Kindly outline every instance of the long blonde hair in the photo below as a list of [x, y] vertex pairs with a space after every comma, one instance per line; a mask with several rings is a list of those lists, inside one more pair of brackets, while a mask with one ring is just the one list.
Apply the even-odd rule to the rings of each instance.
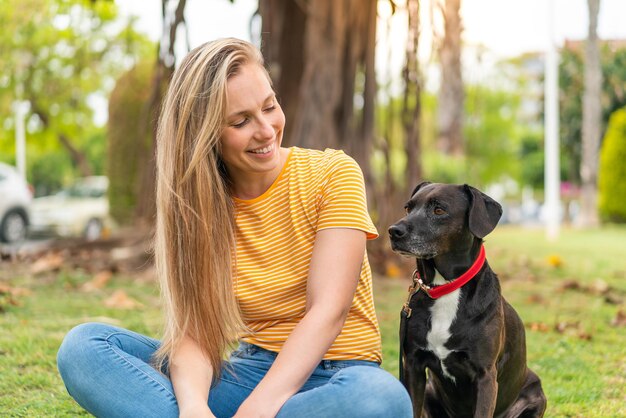
[[235, 241], [234, 230], [234, 208], [229, 188], [229, 179], [220, 156], [220, 137], [224, 127], [227, 101], [226, 87], [228, 78], [238, 73], [242, 65], [257, 62], [263, 69], [263, 59], [259, 50], [250, 43], [232, 38], [227, 38], [206, 43], [194, 49], [186, 56], [173, 76], [164, 103], [158, 126], [157, 139], [157, 221], [155, 251], [155, 260], [165, 306], [166, 321], [162, 344], [155, 356], [156, 365], [162, 366], [177, 348], [182, 338], [188, 336], [195, 340], [212, 366], [214, 379], [219, 376], [222, 359], [229, 344], [233, 342], [243, 327], [240, 311], [234, 295], [233, 280]]

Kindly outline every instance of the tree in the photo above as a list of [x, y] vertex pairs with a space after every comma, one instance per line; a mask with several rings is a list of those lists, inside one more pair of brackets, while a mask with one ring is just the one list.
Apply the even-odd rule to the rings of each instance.
[[403, 100], [403, 121], [405, 136], [405, 149], [407, 157], [407, 186], [420, 180], [422, 176], [420, 131], [421, 113], [421, 99], [422, 83], [418, 58], [418, 53], [420, 30], [420, 0], [407, 0], [408, 22], [408, 37], [406, 47], [405, 66], [403, 70], [404, 91]]
[[[417, 53], [420, 33], [419, 0], [408, 0], [404, 6], [390, 2], [391, 13], [387, 22], [388, 28], [399, 9], [403, 11], [407, 18], [408, 36], [405, 46], [404, 63], [401, 74], [403, 93], [395, 98], [389, 82], [382, 87], [385, 100], [377, 105], [376, 114], [376, 128], [371, 155], [365, 163], [369, 164], [372, 176], [368, 191], [370, 198], [370, 213], [380, 231], [385, 231], [389, 225], [395, 222], [402, 213], [402, 208], [415, 184], [419, 182], [422, 176], [422, 143], [421, 139], [422, 79]], [[386, 270], [389, 261], [387, 255], [390, 250], [387, 240], [378, 240], [368, 244], [370, 259], [374, 267], [383, 272]], [[398, 75], [390, 73], [386, 75], [387, 81]]]
[[[109, 112], [117, 117], [109, 122], [109, 131], [114, 137], [109, 150], [109, 161], [111, 185], [109, 192], [112, 213], [120, 223], [136, 223], [150, 228], [154, 223], [156, 211], [156, 163], [155, 159], [156, 143], [156, 124], [160, 111], [160, 105], [168, 86], [175, 67], [176, 59], [174, 52], [179, 26], [185, 25], [184, 12], [187, 0], [162, 0], [161, 7], [162, 16], [165, 23], [161, 39], [156, 49], [156, 56], [151, 72], [145, 67], [135, 69], [118, 80], [118, 94], [112, 98]], [[127, 91], [129, 79], [135, 88]], [[135, 151], [129, 159], [129, 148]], [[124, 141], [134, 141], [134, 144], [125, 144]], [[137, 78], [138, 73], [147, 78]], [[149, 80], [149, 84], [144, 84], [145, 80]], [[119, 163], [126, 160], [126, 164]]]
[[[147, 60], [140, 63], [121, 76], [117, 81], [109, 99], [109, 115], [107, 131], [108, 138], [107, 169], [109, 180], [109, 203], [111, 216], [121, 223], [128, 223], [136, 219], [137, 199], [141, 196], [142, 178], [143, 172], [153, 167], [146, 167], [146, 161], [153, 152], [153, 135], [152, 128], [154, 121], [145, 121], [146, 103], [150, 102], [151, 86], [153, 80], [154, 60]], [[147, 124], [142, 126], [137, 121]]]
[[461, 66], [461, 42], [462, 24], [460, 14], [461, 0], [443, 0], [444, 4], [438, 3], [444, 22], [444, 34], [443, 39], [438, 49], [441, 76], [438, 101], [438, 126], [439, 130], [438, 143], [438, 149], [446, 154], [459, 155], [464, 153], [463, 138], [463, 114], [464, 90]]
[[[285, 143], [314, 148], [334, 147], [344, 149], [361, 163], [366, 179], [370, 179], [367, 161], [372, 142], [374, 110], [374, 99], [376, 88], [374, 61], [377, 0], [322, 0], [315, 2], [305, 2], [290, 0], [259, 0], [259, 11], [262, 18], [262, 39], [263, 51], [288, 121], [285, 133]], [[355, 108], [355, 95], [361, 99], [361, 104]]]
[[600, 154], [599, 186], [599, 211], [604, 221], [626, 223], [626, 166], [624, 162], [626, 159], [626, 107], [616, 111], [612, 114], [603, 143]]
[[599, 45], [597, 33], [597, 26], [600, 0], [588, 0], [589, 20], [589, 26], [588, 37], [585, 50], [585, 73], [583, 107], [582, 148], [582, 159], [580, 169], [582, 184], [580, 223], [584, 226], [594, 226], [598, 224], [597, 205], [597, 186], [598, 154], [600, 142], [602, 108], [601, 104], [602, 82], [602, 75], [600, 63]]
[[[581, 184], [580, 170], [582, 157], [582, 109], [584, 86], [584, 73], [583, 44], [579, 42], [567, 41], [561, 53], [561, 61], [559, 69], [559, 94], [561, 150], [563, 166], [566, 173], [564, 178], [575, 184]], [[609, 117], [615, 111], [626, 105], [626, 44], [622, 41], [612, 41], [608, 40], [600, 42], [600, 59], [602, 71], [602, 90], [600, 103], [602, 107], [601, 120], [600, 139], [604, 136]]]
[[[57, 152], [61, 149], [69, 156], [79, 175], [90, 175], [93, 171], [93, 165], [89, 159], [90, 140], [104, 141], [100, 128], [94, 123], [94, 100], [106, 96], [114, 78], [133, 63], [133, 56], [141, 54], [149, 42], [132, 30], [132, 21], [120, 27], [115, 3], [100, 1], [27, 0], [19, 2], [0, 2], [0, 18], [3, 28], [0, 38], [0, 99], [0, 113], [10, 118], [10, 104], [17, 100], [28, 101], [30, 111], [27, 119], [28, 137], [29, 172], [36, 174], [40, 171], [32, 169], [37, 162], [31, 158]], [[34, 178], [35, 182], [49, 180]], [[11, 126], [11, 121], [3, 125]]]

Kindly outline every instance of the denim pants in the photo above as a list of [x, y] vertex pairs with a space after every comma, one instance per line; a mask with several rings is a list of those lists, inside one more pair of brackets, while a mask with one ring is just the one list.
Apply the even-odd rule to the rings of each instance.
[[[120, 328], [100, 323], [86, 323], [73, 328], [65, 338], [58, 352], [57, 361], [61, 376], [70, 395], [85, 409], [97, 417], [178, 417], [178, 405], [166, 370], [162, 374], [149, 364], [151, 357], [160, 345], [160, 341]], [[374, 362], [357, 360], [322, 360], [300, 391], [289, 399], [279, 411], [277, 418], [345, 418], [349, 417], [412, 418], [411, 402], [407, 392], [399, 381]], [[264, 376], [276, 358], [276, 353], [242, 342], [223, 367], [221, 377], [210, 390], [208, 403], [211, 410], [218, 418], [233, 416], [238, 408]]]

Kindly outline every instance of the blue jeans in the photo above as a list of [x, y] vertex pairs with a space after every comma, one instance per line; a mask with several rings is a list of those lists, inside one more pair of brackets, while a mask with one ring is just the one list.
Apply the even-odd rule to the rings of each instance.
[[[167, 370], [157, 371], [149, 363], [160, 342], [154, 339], [120, 328], [104, 324], [88, 323], [77, 326], [68, 333], [59, 350], [57, 358], [59, 371], [69, 393], [84, 409], [99, 417], [178, 417], [178, 407], [172, 385], [167, 375]], [[411, 402], [407, 392], [399, 381], [374, 362], [354, 360], [346, 361], [322, 360], [299, 392], [291, 397], [282, 407], [276, 417], [318, 418], [371, 417], [412, 418]], [[209, 407], [218, 418], [233, 416], [238, 408], [264, 376], [272, 364], [277, 354], [254, 345], [243, 343], [224, 364], [221, 377], [209, 391]]]

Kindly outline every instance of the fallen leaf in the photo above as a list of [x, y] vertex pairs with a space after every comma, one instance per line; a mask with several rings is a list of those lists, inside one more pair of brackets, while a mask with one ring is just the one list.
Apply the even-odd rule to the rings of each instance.
[[130, 297], [122, 290], [116, 290], [110, 297], [104, 301], [105, 306], [112, 308], [125, 309], [132, 309], [144, 306], [140, 302]]
[[610, 292], [608, 292], [605, 296], [604, 298], [605, 302], [610, 304], [617, 305], [624, 303], [624, 299]]
[[57, 253], [49, 253], [44, 256], [36, 261], [31, 267], [31, 273], [35, 274], [39, 274], [45, 272], [57, 270], [63, 265], [64, 258], [61, 254]]
[[402, 272], [398, 265], [393, 262], [387, 262], [385, 268], [385, 275], [388, 277], [393, 278], [397, 278], [401, 276]]
[[102, 271], [94, 276], [93, 279], [83, 284], [81, 288], [82, 290], [87, 292], [92, 291], [99, 290], [105, 287], [110, 280], [112, 276], [112, 272], [107, 270]]
[[1, 296], [0, 297], [0, 313], [2, 313], [6, 311], [6, 307], [10, 305], [13, 306], [20, 306], [20, 305], [19, 301], [9, 294], [5, 294]]
[[546, 260], [547, 264], [552, 267], [554, 268], [558, 268], [562, 267], [563, 263], [563, 262], [562, 258], [558, 255], [554, 254], [550, 255], [546, 258]]
[[609, 284], [605, 281], [601, 279], [597, 279], [592, 282], [592, 283], [589, 288], [591, 292], [597, 295], [601, 295], [604, 294], [610, 290], [610, 288]]
[[1, 283], [0, 284], [0, 294], [6, 294], [10, 293], [11, 287], [5, 284]]
[[571, 280], [566, 280], [561, 283], [559, 287], [559, 290], [577, 290], [581, 289], [582, 286], [580, 284], [577, 280], [569, 279]]
[[24, 296], [28, 296], [32, 294], [32, 291], [29, 289], [12, 287], [6, 284], [2, 283], [0, 283], [0, 295], [5, 294], [10, 295], [16, 297]]
[[545, 299], [544, 298], [541, 294], [535, 293], [532, 294], [527, 297], [527, 302], [533, 304], [539, 304], [543, 303]]
[[616, 314], [615, 318], [611, 321], [611, 325], [617, 327], [621, 327], [626, 326], [626, 312], [624, 312], [621, 308]]
[[566, 330], [571, 329], [578, 329], [579, 325], [579, 322], [569, 322], [561, 321], [563, 322], [559, 322], [554, 325], [554, 329], [559, 333], [564, 333]]
[[527, 328], [528, 328], [532, 331], [542, 332], [546, 332], [550, 330], [549, 329], [548, 325], [542, 322], [533, 322], [529, 324], [527, 324]]

